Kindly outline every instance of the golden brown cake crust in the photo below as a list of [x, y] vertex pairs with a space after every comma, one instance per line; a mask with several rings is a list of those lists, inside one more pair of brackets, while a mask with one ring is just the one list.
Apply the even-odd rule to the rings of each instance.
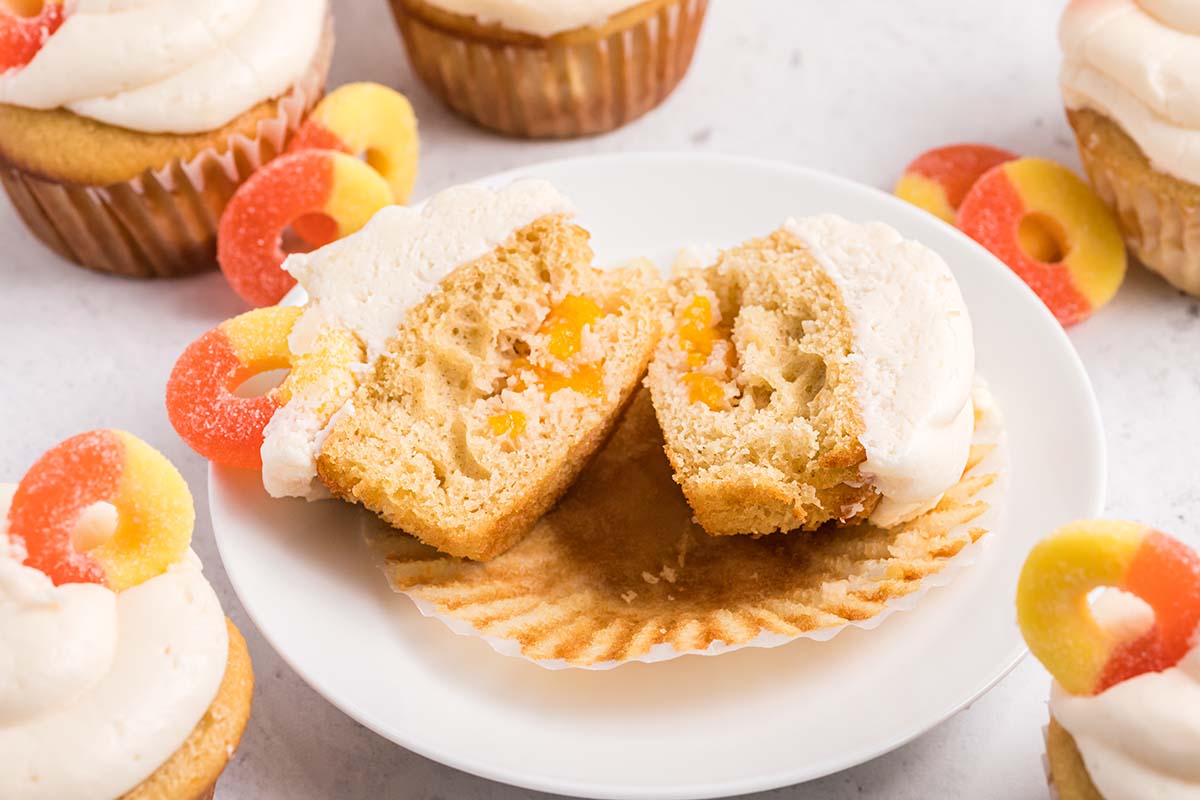
[[1195, 234], [1200, 228], [1200, 186], [1180, 179], [1156, 169], [1133, 139], [1113, 120], [1104, 114], [1085, 109], [1068, 111], [1068, 117], [1075, 131], [1081, 159], [1093, 187], [1114, 213], [1127, 243], [1142, 264], [1160, 274], [1176, 288], [1200, 297], [1200, 238]]
[[1060, 800], [1104, 800], [1088, 773], [1075, 739], [1057, 720], [1052, 717], [1047, 731], [1046, 744], [1051, 780], [1059, 794]]
[[391, 586], [429, 603], [438, 612], [468, 623], [484, 634], [517, 642], [523, 655], [536, 659], [561, 659], [578, 666], [640, 658], [664, 643], [682, 652], [706, 649], [715, 642], [742, 645], [764, 632], [792, 636], [872, 618], [886, 609], [888, 601], [911, 593], [986, 530], [969, 526], [988, 506], [979, 495], [996, 477], [977, 468], [990, 448], [974, 446], [966, 474], [931, 513], [887, 531], [865, 525], [798, 535], [712, 537], [692, 522], [692, 512], [673, 477], [647, 391], [637, 394], [608, 442], [557, 507], [511, 550], [484, 564], [448, 557], [409, 537], [380, 531], [374, 543]]
[[160, 168], [177, 159], [186, 161], [209, 149], [222, 153], [228, 148], [230, 138], [236, 134], [254, 139], [258, 123], [277, 115], [278, 99], [260, 103], [217, 130], [193, 134], [145, 133], [102, 123], [64, 109], [38, 110], [0, 103], [0, 162], [46, 179], [69, 183], [103, 186], [133, 179], [146, 170]]
[[[1138, 184], [1145, 190], [1170, 199], [1177, 204], [1193, 208], [1200, 208], [1200, 187], [1156, 170], [1136, 142], [1127, 134], [1119, 124], [1106, 115], [1086, 109], [1068, 111], [1068, 118], [1076, 133], [1079, 146], [1086, 161], [1099, 160], [1129, 183]], [[1134, 228], [1127, 232], [1132, 236], [1142, 236], [1141, 230]], [[1136, 219], [1121, 219], [1122, 224], [1137, 225]]]
[[215, 699], [184, 744], [163, 764], [143, 782], [118, 800], [199, 800], [210, 796], [213, 787], [239, 743], [250, 714], [254, 684], [252, 667], [245, 641], [236, 627], [227, 619], [229, 642], [229, 656], [224, 675]]

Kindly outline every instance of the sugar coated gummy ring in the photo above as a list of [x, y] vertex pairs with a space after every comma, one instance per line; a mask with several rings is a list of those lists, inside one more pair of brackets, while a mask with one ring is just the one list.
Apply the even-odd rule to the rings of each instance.
[[292, 366], [287, 339], [302, 309], [295, 307], [271, 307], [251, 311], [229, 320], [210, 330], [190, 345], [178, 359], [167, 384], [166, 401], [168, 416], [177, 433], [193, 450], [213, 462], [225, 466], [251, 469], [260, 467], [264, 428], [281, 403], [271, 394], [255, 397], [241, 397], [235, 393], [238, 387], [256, 374]]
[[[1018, 620], [1029, 648], [1066, 690], [1077, 695], [1092, 695], [1145, 672], [1161, 671], [1175, 665], [1188, 652], [1200, 621], [1200, 554], [1161, 532], [1134, 523], [1114, 521], [1085, 521], [1066, 526], [1036, 546], [1025, 563], [1018, 586]], [[1134, 639], [1122, 639], [1100, 626], [1089, 609], [1088, 594], [1098, 587], [1110, 587], [1133, 594], [1147, 603], [1155, 613], [1154, 627]]]
[[218, 262], [227, 279], [238, 295], [254, 306], [270, 305], [279, 301], [294, 284], [294, 279], [280, 268], [286, 256], [283, 247], [283, 234], [290, 223], [306, 215], [325, 214], [336, 226], [335, 237], [340, 238], [358, 230], [381, 208], [392, 203], [392, 190], [381, 176], [367, 164], [347, 154], [330, 150], [303, 150], [278, 157], [257, 171], [235, 192], [222, 215], [218, 231]]
[[[159, 575], [186, 555], [194, 524], [194, 506], [187, 485], [173, 465], [158, 452], [128, 432], [101, 430], [78, 435], [49, 450], [30, 468], [18, 486], [9, 511], [9, 535], [23, 545], [28, 555], [24, 563], [47, 574], [56, 585], [85, 582], [101, 583], [118, 592]], [[97, 503], [109, 503], [116, 511], [115, 527], [108, 531], [104, 540], [81, 549], [76, 533], [82, 516]]]
[[1036, 293], [1064, 326], [1080, 322], [1113, 298], [1124, 279], [1127, 263], [1125, 244], [1112, 213], [1092, 189], [1066, 167], [1044, 159], [1024, 158], [997, 166], [982, 177], [968, 193], [958, 212], [958, 226], [1008, 265]]
[[1016, 155], [1008, 151], [987, 145], [973, 144], [956, 144], [928, 151], [909, 164], [894, 190], [895, 195], [935, 215], [953, 225], [962, 201], [979, 178], [996, 166], [1017, 159]]
[[49, 37], [60, 27], [64, 19], [64, 6], [61, 0], [46, 0], [42, 3], [35, 0], [23, 0], [6, 6], [0, 3], [0, 72], [26, 65], [33, 59]]
[[419, 151], [416, 117], [407, 97], [389, 88], [375, 83], [353, 83], [339, 87], [320, 102], [288, 145], [291, 152], [314, 148], [336, 150], [362, 158], [384, 178], [392, 189], [395, 203], [405, 204], [410, 197], [416, 176]]

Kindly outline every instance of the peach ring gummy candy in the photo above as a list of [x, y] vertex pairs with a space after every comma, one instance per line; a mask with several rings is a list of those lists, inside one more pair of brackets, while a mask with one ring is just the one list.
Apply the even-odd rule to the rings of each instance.
[[[56, 585], [85, 582], [101, 583], [114, 591], [124, 590], [157, 576], [186, 555], [195, 521], [192, 498], [184, 479], [166, 458], [130, 433], [113, 430], [99, 430], [71, 437], [45, 453], [27, 472], [15, 492], [9, 512], [9, 534], [28, 553], [24, 563], [47, 574]], [[109, 503], [115, 511], [115, 521], [95, 525], [97, 503]]]
[[410, 103], [403, 95], [387, 87], [373, 83], [352, 83], [340, 87], [322, 100], [289, 143], [289, 151], [316, 148], [340, 151], [363, 159], [387, 181], [393, 193], [393, 202], [402, 204], [408, 201], [415, 182], [419, 152], [416, 118]]
[[234, 194], [222, 215], [218, 230], [218, 262], [229, 283], [242, 298], [254, 306], [270, 305], [279, 301], [295, 283], [294, 279], [280, 268], [286, 256], [283, 247], [284, 232], [292, 222], [307, 215], [325, 215], [333, 221], [335, 239], [359, 230], [380, 208], [392, 203], [391, 189], [381, 176], [365, 163], [347, 154], [330, 150], [304, 150], [279, 157], [254, 173]]
[[[1031, 651], [1069, 693], [1090, 696], [1140, 674], [1169, 669], [1188, 653], [1200, 622], [1200, 554], [1170, 536], [1134, 523], [1114, 521], [1088, 521], [1069, 524], [1036, 546], [1028, 557], [1019, 580], [1017, 606], [1020, 626]], [[1139, 636], [1123, 638], [1103, 628], [1094, 618], [1088, 605], [1089, 592], [1100, 587], [1115, 588], [1137, 596], [1155, 611], [1154, 627]]]
[[36, 56], [47, 40], [61, 25], [64, 19], [64, 8], [62, 0], [18, 0], [7, 5], [0, 4], [0, 73], [27, 64]]
[[1126, 247], [1113, 215], [1092, 189], [1066, 167], [1044, 159], [1024, 158], [994, 167], [974, 185], [958, 211], [959, 227], [1008, 265], [1043, 301], [1064, 327], [1084, 320], [1113, 297], [1123, 281], [1127, 265]]
[[1017, 159], [1017, 155], [1002, 149], [982, 144], [958, 144], [939, 148], [926, 152], [909, 164], [894, 190], [894, 194], [953, 225], [962, 201], [979, 178], [997, 165]]
[[193, 450], [213, 462], [225, 466], [251, 469], [260, 467], [264, 428], [280, 405], [273, 393], [256, 397], [241, 397], [235, 393], [239, 386], [256, 374], [292, 366], [287, 338], [302, 309], [295, 307], [272, 307], [251, 311], [229, 320], [210, 330], [190, 345], [178, 359], [167, 384], [166, 401], [168, 416], [177, 433]]

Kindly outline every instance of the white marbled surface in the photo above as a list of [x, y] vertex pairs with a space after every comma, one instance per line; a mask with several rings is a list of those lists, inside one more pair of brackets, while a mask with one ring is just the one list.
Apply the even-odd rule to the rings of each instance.
[[[1055, 24], [1064, 1], [961, 2], [957, 0], [715, 0], [691, 76], [663, 108], [618, 133], [583, 141], [541, 144], [499, 139], [459, 121], [413, 80], [383, 0], [336, 1], [339, 42], [332, 83], [369, 78], [408, 92], [420, 117], [424, 152], [417, 195], [510, 167], [571, 155], [651, 149], [750, 154], [829, 170], [876, 186], [889, 187], [907, 160], [931, 146], [962, 140], [984, 140], [1026, 153], [1078, 164], [1057, 97]], [[126, 427], [161, 448], [180, 468], [198, 496], [204, 496], [205, 464], [172, 433], [163, 408], [163, 386], [175, 358], [198, 333], [244, 308], [216, 274], [169, 283], [134, 283], [79, 271], [41, 248], [0, 200], [0, 329], [8, 346], [0, 352], [0, 419], [4, 424], [0, 477], [13, 481], [47, 447], [71, 434], [97, 427]], [[1193, 464], [1200, 386], [1200, 304], [1136, 269], [1112, 306], [1070, 333], [1095, 383], [1106, 424], [1110, 458], [1109, 514], [1146, 521], [1196, 542], [1200, 497]], [[229, 613], [248, 638], [259, 680], [255, 708], [241, 748], [218, 788], [217, 798], [410, 798], [421, 800], [533, 797], [435, 764], [394, 746], [346, 718], [301, 682], [256, 633], [229, 586], [215, 551], [207, 510], [201, 499], [194, 542]], [[901, 750], [849, 771], [762, 797], [814, 800], [854, 798], [1014, 800], [1046, 797], [1041, 757], [1049, 677], [1029, 658], [1010, 677], [967, 710]]]

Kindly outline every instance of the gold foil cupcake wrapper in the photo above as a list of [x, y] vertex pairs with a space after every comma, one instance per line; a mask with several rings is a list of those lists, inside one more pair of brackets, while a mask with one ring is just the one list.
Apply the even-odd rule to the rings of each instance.
[[[482, 126], [510, 135], [532, 138], [562, 138], [596, 134], [616, 129], [656, 107], [675, 89], [690, 67], [709, 0], [651, 0], [615, 18], [593, 35], [562, 35], [544, 38], [514, 34], [480, 35], [478, 26], [430, 8], [421, 0], [390, 0], [412, 66], [423, 82], [457, 113]], [[469, 25], [471, 29], [460, 30], [456, 23]]]
[[1087, 147], [1080, 147], [1081, 160], [1095, 190], [1116, 214], [1128, 244], [1143, 265], [1158, 273], [1176, 288], [1189, 294], [1200, 296], [1200, 208], [1186, 205], [1155, 189], [1152, 185], [1133, 180], [1107, 165]]
[[501, 654], [525, 658], [547, 668], [608, 669], [630, 661], [657, 662], [689, 654], [715, 655], [747, 647], [776, 647], [802, 637], [826, 642], [848, 627], [875, 628], [896, 612], [912, 609], [929, 590], [947, 584], [979, 557], [986, 532], [997, 524], [1005, 456], [997, 412], [977, 416], [976, 439], [966, 474], [930, 513], [890, 531], [865, 526], [761, 537], [710, 537], [691, 521], [691, 511], [672, 477], [651, 405], [644, 391], [636, 398], [604, 450], [591, 463], [566, 498], [511, 550], [484, 564], [455, 559], [371, 521], [367, 536], [393, 589], [408, 595], [424, 615], [439, 619], [458, 634], [481, 637]]
[[140, 278], [183, 276], [215, 267], [216, 233], [221, 213], [232, 194], [251, 173], [283, 151], [289, 137], [299, 128], [308, 112], [321, 97], [332, 56], [333, 37], [330, 21], [309, 72], [278, 101], [276, 115], [259, 122], [254, 138], [239, 133], [230, 137], [223, 153], [212, 147], [185, 161], [178, 158], [160, 169], [150, 170], [129, 181], [106, 186], [93, 186], [50, 180], [12, 166], [0, 166], [0, 179], [14, 206], [33, 234], [62, 257], [93, 270]]

